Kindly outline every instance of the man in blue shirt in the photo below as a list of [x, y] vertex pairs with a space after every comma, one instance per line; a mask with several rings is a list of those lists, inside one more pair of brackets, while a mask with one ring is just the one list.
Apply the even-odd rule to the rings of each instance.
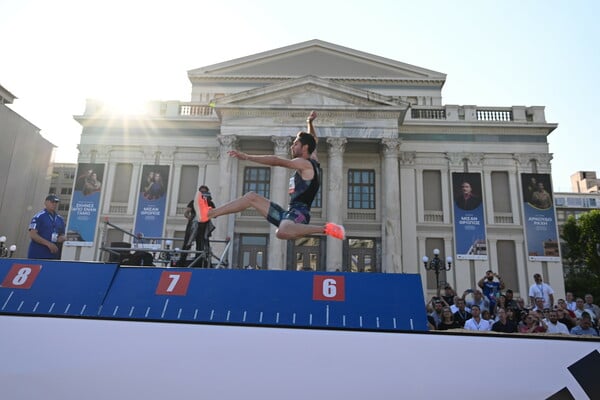
[[591, 317], [588, 312], [583, 312], [578, 325], [572, 328], [570, 332], [573, 335], [583, 335], [600, 336], [596, 330], [592, 325]]
[[[495, 314], [495, 308], [497, 301], [497, 299], [500, 295], [500, 291], [504, 289], [505, 285], [503, 281], [499, 275], [490, 270], [488, 270], [483, 278], [479, 280], [478, 285], [483, 291], [483, 295], [488, 299], [490, 303], [490, 307], [489, 309], [492, 314]], [[494, 281], [494, 278], [498, 278], [498, 281]]]
[[45, 208], [33, 216], [29, 226], [29, 234], [31, 241], [28, 251], [28, 258], [37, 259], [60, 259], [61, 244], [65, 241], [65, 221], [56, 211], [60, 199], [55, 194], [49, 194], [45, 200]]

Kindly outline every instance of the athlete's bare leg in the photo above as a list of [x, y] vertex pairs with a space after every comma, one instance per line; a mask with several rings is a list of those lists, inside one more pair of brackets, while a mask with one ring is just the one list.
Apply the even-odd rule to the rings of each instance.
[[304, 224], [296, 223], [290, 220], [282, 220], [277, 230], [276, 235], [278, 239], [287, 240], [295, 239], [301, 237], [312, 235], [325, 235], [325, 226]]
[[254, 192], [247, 192], [244, 196], [216, 208], [208, 210], [208, 219], [223, 215], [237, 213], [249, 208], [255, 208], [263, 217], [267, 216], [270, 205], [270, 201], [264, 197]]

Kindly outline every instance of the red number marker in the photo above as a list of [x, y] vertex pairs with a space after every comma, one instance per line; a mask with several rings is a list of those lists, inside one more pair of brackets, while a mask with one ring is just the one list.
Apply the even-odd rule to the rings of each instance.
[[177, 272], [163, 271], [160, 278], [155, 294], [160, 295], [170, 295], [185, 296], [191, 279], [191, 272]]
[[42, 267], [42, 265], [34, 264], [14, 264], [11, 268], [2, 283], [1, 286], [5, 288], [26, 289], [30, 289], [34, 282]]
[[339, 276], [337, 275], [333, 276], [315, 275], [313, 281], [313, 300], [330, 301], [345, 301], [345, 281], [344, 276]]

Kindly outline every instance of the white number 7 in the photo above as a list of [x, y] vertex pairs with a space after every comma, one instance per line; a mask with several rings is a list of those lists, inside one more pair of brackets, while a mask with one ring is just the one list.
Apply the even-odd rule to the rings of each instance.
[[166, 292], [172, 292], [175, 288], [181, 276], [182, 275], [174, 274], [169, 274], [169, 279], [170, 277], [171, 281], [169, 285], [166, 290]]

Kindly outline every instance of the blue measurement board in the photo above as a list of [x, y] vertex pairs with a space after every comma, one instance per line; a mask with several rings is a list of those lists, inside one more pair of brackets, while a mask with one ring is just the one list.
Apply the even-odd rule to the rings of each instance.
[[[0, 292], [0, 312], [45, 315], [91, 316], [99, 318], [249, 325], [381, 330], [428, 330], [420, 276], [416, 274], [382, 274], [256, 270], [202, 269], [142, 267], [119, 267], [113, 264], [45, 262], [39, 271], [23, 272], [23, 265], [35, 265], [31, 260], [13, 260], [11, 265], [5, 261], [0, 266], [0, 278], [3, 282]], [[40, 305], [33, 312], [32, 305], [39, 301]], [[63, 311], [70, 304], [68, 314]], [[63, 280], [72, 279], [68, 284]]]
[[96, 316], [118, 268], [117, 264], [71, 262], [63, 262], [42, 260], [0, 259], [0, 313], [9, 313], [60, 316]]

